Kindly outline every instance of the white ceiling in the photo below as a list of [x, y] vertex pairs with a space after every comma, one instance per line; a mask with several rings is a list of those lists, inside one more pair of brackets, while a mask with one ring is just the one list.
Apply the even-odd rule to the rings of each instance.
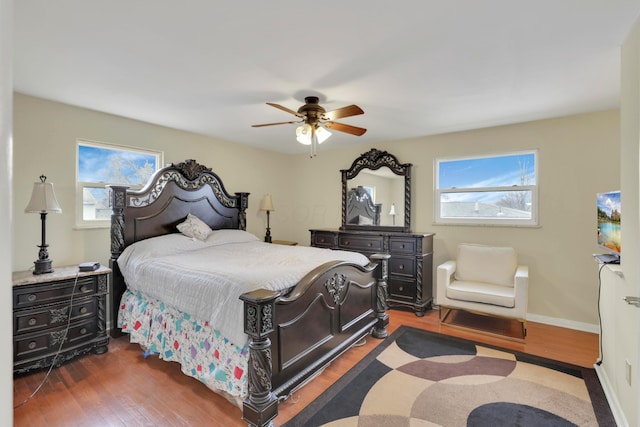
[[14, 89], [22, 93], [281, 152], [304, 153], [308, 148], [295, 142], [295, 124], [252, 129], [251, 124], [296, 120], [294, 116], [265, 104], [272, 101], [297, 111], [307, 95], [316, 95], [327, 110], [357, 103], [366, 114], [337, 121], [369, 129], [361, 138], [336, 131], [319, 151], [351, 144], [375, 144], [379, 142], [614, 108], [619, 104], [620, 45], [640, 13], [640, 0], [325, 0], [321, 2], [281, 0], [264, 1], [162, 0], [19, 0], [14, 2]]

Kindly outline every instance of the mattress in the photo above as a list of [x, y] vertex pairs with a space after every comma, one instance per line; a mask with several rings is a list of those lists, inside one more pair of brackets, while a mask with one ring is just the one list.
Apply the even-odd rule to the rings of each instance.
[[318, 266], [331, 261], [347, 261], [363, 266], [368, 264], [369, 260], [359, 253], [300, 246], [288, 246], [265, 243], [252, 234], [239, 230], [216, 230], [204, 241], [190, 238], [178, 233], [156, 237], [137, 242], [127, 247], [117, 261], [129, 291], [142, 294], [180, 312], [185, 313], [197, 320], [207, 322], [239, 348], [246, 346], [247, 338], [243, 330], [243, 304], [239, 298], [243, 293], [262, 288], [275, 291], [283, 291], [299, 282], [304, 276]]

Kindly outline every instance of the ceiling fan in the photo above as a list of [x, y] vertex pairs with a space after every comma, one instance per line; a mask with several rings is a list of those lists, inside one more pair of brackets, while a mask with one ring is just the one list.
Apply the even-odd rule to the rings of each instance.
[[286, 124], [302, 123], [296, 130], [296, 138], [300, 143], [311, 146], [311, 157], [315, 157], [317, 144], [319, 144], [326, 140], [331, 134], [327, 129], [330, 129], [355, 135], [360, 136], [366, 132], [365, 128], [358, 127], [333, 121], [337, 119], [363, 114], [364, 112], [361, 108], [355, 105], [351, 105], [329, 111], [327, 111], [319, 103], [319, 98], [315, 96], [305, 97], [305, 104], [295, 111], [278, 104], [267, 102], [267, 104], [294, 115], [301, 120], [272, 123], [252, 125], [252, 127], [261, 127]]

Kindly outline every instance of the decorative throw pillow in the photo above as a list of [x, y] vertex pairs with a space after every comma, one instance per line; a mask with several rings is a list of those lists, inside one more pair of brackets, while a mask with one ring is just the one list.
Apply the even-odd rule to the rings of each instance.
[[177, 226], [177, 228], [180, 232], [186, 236], [203, 241], [206, 240], [209, 235], [212, 231], [210, 227], [204, 222], [194, 215], [189, 213], [186, 220]]

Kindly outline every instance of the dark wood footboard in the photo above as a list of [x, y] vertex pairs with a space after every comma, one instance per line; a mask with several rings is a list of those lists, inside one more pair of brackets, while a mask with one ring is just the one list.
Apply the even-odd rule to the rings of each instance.
[[372, 260], [376, 262], [364, 267], [345, 262], [329, 262], [315, 269], [286, 294], [263, 290], [259, 290], [240, 296], [244, 303], [245, 332], [250, 336], [249, 374], [249, 395], [243, 406], [243, 418], [253, 426], [268, 426], [278, 413], [278, 401], [287, 397], [291, 392], [304, 383], [359, 340], [371, 333], [374, 337], [383, 338], [387, 336], [386, 328], [388, 321], [385, 302], [388, 255], [373, 255]]

